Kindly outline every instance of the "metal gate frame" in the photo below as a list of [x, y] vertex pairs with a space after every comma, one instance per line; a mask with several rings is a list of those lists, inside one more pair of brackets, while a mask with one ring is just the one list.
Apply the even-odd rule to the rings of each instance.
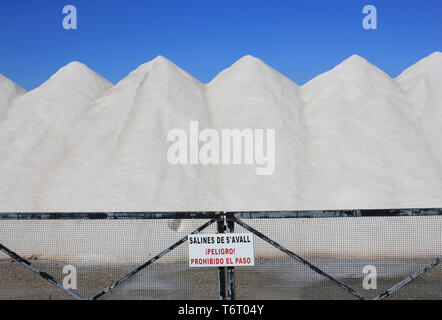
[[[305, 259], [269, 238], [244, 222], [240, 219], [268, 219], [291, 218], [356, 217], [375, 216], [379, 217], [396, 216], [421, 216], [442, 215], [442, 208], [437, 208], [420, 209], [354, 210], [286, 211], [236, 212], [120, 212], [98, 213], [0, 213], [0, 220], [133, 220], [156, 219], [210, 219], [198, 228], [158, 254], [93, 296], [89, 300], [96, 300], [112, 290], [185, 242], [190, 234], [197, 234], [216, 222], [218, 233], [233, 233], [235, 223], [242, 227], [302, 264], [336, 284], [359, 299], [366, 301], [366, 297], [320, 269]], [[235, 300], [235, 280], [234, 267], [218, 267], [218, 296], [220, 300]], [[7, 255], [41, 277], [78, 300], [87, 300], [85, 298], [73, 291], [65, 288], [52, 276], [38, 269], [28, 261], [6, 247], [0, 244], [0, 250]], [[373, 299], [378, 300], [384, 299], [441, 263], [442, 254], [423, 268], [417, 271]]]

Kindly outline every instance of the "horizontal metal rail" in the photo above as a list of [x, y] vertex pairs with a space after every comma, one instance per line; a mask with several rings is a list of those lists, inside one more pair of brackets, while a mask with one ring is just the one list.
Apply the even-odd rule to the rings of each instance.
[[[195, 211], [193, 212], [73, 212], [69, 213], [49, 212], [40, 213], [36, 212], [6, 213], [0, 213], [0, 220], [129, 220], [152, 219], [210, 219], [217, 218], [221, 212], [199, 212]], [[237, 218], [244, 219], [277, 218], [320, 218], [343, 217], [372, 217], [376, 216], [380, 217], [395, 216], [423, 216], [442, 215], [442, 208], [417, 208], [413, 209], [401, 209], [337, 210], [321, 210], [299, 211], [245, 211], [227, 212]]]
[[51, 213], [47, 212], [43, 213], [31, 212], [33, 213], [0, 213], [0, 220], [134, 220], [157, 219], [211, 219], [219, 217], [219, 212], [88, 212], [56, 213], [58, 212]]
[[249, 219], [272, 218], [322, 218], [345, 217], [383, 217], [406, 216], [421, 216], [442, 215], [442, 208], [427, 208], [423, 209], [419, 208], [417, 209], [389, 209], [345, 210], [322, 210], [300, 211], [264, 211], [242, 212], [234, 212], [233, 216], [240, 219]]

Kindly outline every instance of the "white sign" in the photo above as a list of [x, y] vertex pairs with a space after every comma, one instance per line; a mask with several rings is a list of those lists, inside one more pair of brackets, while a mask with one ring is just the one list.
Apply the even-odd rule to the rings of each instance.
[[254, 258], [253, 233], [232, 233], [230, 234], [201, 234], [189, 235], [188, 239], [189, 249], [189, 267], [217, 267], [240, 266], [254, 266]]

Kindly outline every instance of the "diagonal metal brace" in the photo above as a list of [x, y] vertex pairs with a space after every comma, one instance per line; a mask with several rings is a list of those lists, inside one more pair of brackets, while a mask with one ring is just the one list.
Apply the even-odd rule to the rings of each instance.
[[139, 272], [157, 260], [188, 240], [188, 236], [191, 234], [196, 234], [200, 232], [218, 220], [217, 218], [213, 218], [192, 232], [188, 235], [178, 241], [174, 244], [143, 264], [113, 283], [91, 298], [91, 300], [95, 300], [107, 293], [114, 288], [118, 286], [135, 275], [135, 274]]
[[34, 266], [28, 261], [23, 258], [16, 253], [7, 248], [1, 244], [0, 245], [0, 251], [1, 251], [30, 270], [49, 282], [56, 286], [60, 289], [77, 299], [80, 300], [84, 300], [86, 299], [76, 293], [68, 289], [64, 288], [64, 286], [58, 282], [55, 278], [45, 272], [40, 270]]
[[392, 287], [376, 297], [372, 300], [382, 300], [389, 296], [396, 291], [400, 289], [408, 284], [435, 267], [436, 266], [441, 262], [442, 256], [436, 259], [429, 264], [425, 266], [425, 267], [409, 276]]
[[250, 226], [246, 224], [237, 218], [233, 217], [234, 221], [240, 225], [244, 228], [253, 233], [257, 236], [270, 244], [306, 266], [317, 273], [327, 278], [341, 287], [353, 295], [357, 297], [362, 300], [366, 300], [366, 297], [353, 289], [349, 287], [340, 281], [334, 278], [306, 260], [292, 252], [287, 249], [264, 235]]

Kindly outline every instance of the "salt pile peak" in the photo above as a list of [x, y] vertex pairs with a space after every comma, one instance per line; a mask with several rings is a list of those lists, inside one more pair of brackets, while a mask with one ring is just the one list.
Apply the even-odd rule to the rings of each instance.
[[272, 78], [284, 79], [289, 82], [293, 85], [297, 86], [294, 82], [290, 80], [273, 68], [268, 65], [260, 59], [255, 57], [251, 55], [246, 55], [238, 60], [229, 67], [219, 73], [213, 80], [208, 83], [209, 86], [212, 86], [224, 81], [230, 82], [231, 81], [260, 81], [264, 80], [269, 77]]
[[[297, 106], [300, 102], [298, 90], [299, 86], [289, 79], [257, 58], [247, 55], [236, 62], [230, 67], [218, 74], [211, 82], [207, 84], [206, 93], [211, 107], [211, 111], [214, 115], [214, 121], [218, 121], [220, 126], [225, 127], [235, 127], [235, 121], [241, 122], [248, 127], [243, 115], [247, 113], [247, 118], [250, 124], [256, 126], [260, 121], [261, 127], [264, 123], [273, 128], [286, 119], [280, 115], [275, 117], [278, 113], [292, 113], [294, 117], [299, 110]], [[288, 101], [284, 100], [289, 97]]]
[[[435, 52], [422, 59], [402, 72], [396, 79], [398, 81], [405, 91], [408, 91], [418, 84], [418, 82], [423, 81], [431, 81], [441, 77], [442, 71], [442, 52]], [[440, 89], [439, 91], [434, 93], [440, 93]]]
[[38, 88], [28, 92], [15, 99], [9, 109], [5, 120], [0, 123], [0, 179], [6, 182], [0, 188], [0, 198], [5, 207], [27, 210], [32, 202], [34, 207], [37, 200], [37, 194], [44, 187], [46, 179], [65, 152], [65, 142], [73, 125], [83, 114], [96, 97], [112, 86], [112, 84], [81, 63], [73, 62], [62, 68]]
[[401, 73], [396, 79], [397, 82], [405, 92], [408, 98], [413, 105], [417, 114], [421, 116], [429, 109], [437, 109], [441, 110], [441, 107], [437, 108], [438, 104], [442, 101], [442, 52], [436, 52], [421, 60]]
[[43, 121], [48, 120], [53, 125], [57, 125], [61, 126], [75, 120], [83, 113], [91, 102], [99, 95], [111, 87], [111, 83], [80, 62], [71, 62], [60, 69], [38, 88], [28, 92], [15, 101], [11, 109], [11, 113], [32, 113]]
[[[50, 182], [50, 187], [44, 192], [41, 208], [59, 208], [63, 205], [63, 210], [142, 210], [147, 208], [159, 210], [168, 206], [177, 208], [193, 206], [210, 207], [205, 201], [211, 201], [210, 197], [205, 196], [205, 192], [211, 188], [204, 183], [205, 176], [204, 170], [196, 166], [171, 165], [167, 160], [167, 152], [170, 144], [167, 139], [170, 130], [179, 128], [184, 130], [189, 127], [189, 122], [195, 120], [203, 127], [210, 127], [203, 85], [189, 74], [165, 58], [160, 56], [140, 66], [98, 99], [72, 133], [73, 139], [66, 156], [66, 161], [60, 164]], [[62, 186], [67, 179], [70, 183]]]
[[[423, 132], [425, 145], [429, 150], [429, 156], [434, 158], [439, 165], [440, 171], [442, 171], [442, 148], [441, 144], [442, 138], [442, 52], [436, 52], [421, 60], [401, 73], [396, 79], [397, 83], [402, 87], [408, 100], [411, 104], [415, 113], [419, 119], [419, 126]], [[442, 172], [439, 177], [442, 179]]]
[[[211, 117], [215, 128], [220, 129], [246, 129], [251, 130], [256, 134], [257, 130], [264, 130], [264, 142], [268, 142], [272, 129], [277, 137], [274, 157], [277, 164], [273, 173], [267, 176], [257, 177], [256, 172], [256, 150], [258, 139], [254, 140], [255, 150], [243, 150], [243, 155], [249, 152], [255, 155], [255, 164], [247, 165], [243, 162], [238, 165], [225, 165], [212, 169], [220, 172], [219, 192], [225, 200], [218, 202], [216, 208], [221, 209], [234, 210], [238, 208], [250, 208], [254, 210], [263, 210], [271, 207], [276, 210], [282, 210], [301, 205], [299, 198], [301, 194], [302, 183], [299, 178], [303, 163], [301, 159], [304, 148], [304, 142], [303, 109], [299, 95], [299, 86], [259, 59], [249, 55], [240, 59], [213, 79], [206, 87], [206, 94]], [[266, 144], [265, 152], [271, 157], [270, 145]]]
[[9, 79], [4, 76], [0, 74], [0, 122], [2, 121], [10, 105], [14, 99], [26, 92], [27, 91]]
[[302, 86], [302, 96], [304, 101], [309, 102], [316, 97], [316, 93], [320, 92], [322, 94], [337, 89], [340, 85], [345, 84], [347, 91], [338, 90], [336, 97], [338, 99], [344, 96], [348, 99], [354, 99], [356, 103], [359, 98], [358, 94], [363, 88], [376, 90], [383, 94], [390, 93], [396, 95], [400, 95], [400, 88], [390, 76], [364, 58], [357, 55], [353, 55], [346, 59], [332, 69], [314, 78]]
[[[12, 144], [16, 141], [20, 146], [29, 145], [30, 148], [34, 143], [39, 143], [38, 139], [45, 138], [40, 136], [52, 131], [58, 134], [62, 134], [70, 129], [74, 122], [79, 119], [96, 97], [111, 87], [111, 83], [84, 65], [78, 62], [74, 62], [67, 65], [59, 70], [39, 87], [22, 95], [14, 100], [7, 115], [7, 119], [1, 124], [1, 133], [0, 140], [8, 144], [4, 139], [12, 139]], [[16, 129], [26, 123], [24, 130], [18, 130]], [[18, 149], [14, 148], [18, 152], [22, 152]]]

